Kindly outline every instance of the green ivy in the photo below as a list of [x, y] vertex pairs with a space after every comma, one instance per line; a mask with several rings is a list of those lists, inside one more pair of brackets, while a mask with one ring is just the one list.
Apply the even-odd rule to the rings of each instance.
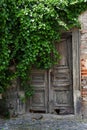
[[[18, 77], [20, 77], [22, 85], [27, 86], [29, 78], [30, 71], [32, 66], [35, 66], [36, 68], [47, 69], [51, 68], [54, 64], [58, 63], [58, 60], [60, 59], [60, 55], [56, 49], [54, 42], [60, 40], [61, 36], [61, 33], [70, 29], [74, 27], [80, 27], [80, 25], [78, 21], [78, 16], [79, 16], [81, 12], [85, 11], [87, 8], [87, 1], [85, 0], [0, 0], [0, 93], [4, 92], [11, 83], [12, 80]], [[27, 90], [28, 87], [24, 89]]]

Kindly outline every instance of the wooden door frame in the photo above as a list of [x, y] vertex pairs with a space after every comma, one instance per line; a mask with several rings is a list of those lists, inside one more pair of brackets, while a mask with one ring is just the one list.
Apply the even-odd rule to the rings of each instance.
[[[72, 84], [73, 89], [72, 92], [73, 90], [73, 103], [74, 109], [73, 107], [74, 111], [74, 115], [77, 116], [83, 115], [81, 113], [81, 98], [80, 83], [80, 78], [81, 80], [80, 75], [81, 75], [80, 72], [80, 33], [79, 29], [75, 29], [77, 28], [73, 29], [71, 33], [72, 35], [72, 73], [73, 77], [72, 75], [73, 85]], [[49, 111], [50, 112], [52, 112], [52, 108], [49, 100]], [[52, 70], [50, 68], [49, 73], [49, 77], [51, 76], [50, 75], [50, 74]], [[50, 101], [51, 100], [52, 102], [52, 94], [49, 98]], [[51, 94], [50, 85], [50, 84], [49, 85], [49, 91]], [[50, 82], [50, 78], [49, 78], [49, 83]], [[69, 33], [70, 35], [70, 32]]]
[[[72, 73], [73, 77], [72, 75], [73, 85], [73, 91], [72, 89], [73, 93], [73, 103], [74, 109], [73, 107], [74, 111], [74, 115], [81, 115], [81, 98], [80, 83], [80, 78], [81, 80], [80, 75], [80, 33], [79, 29], [73, 29], [71, 33], [70, 31], [69, 34], [72, 34], [72, 71], [73, 75]], [[46, 109], [47, 114], [49, 111], [51, 114], [52, 110], [52, 106], [53, 102], [52, 99], [53, 101], [52, 97], [52, 93], [51, 95], [52, 90], [51, 89], [53, 88], [50, 89], [51, 84], [50, 83], [51, 77], [50, 76], [52, 69], [51, 69], [47, 72], [49, 77], [48, 76], [48, 80], [49, 84], [47, 84], [49, 93], [50, 93], [50, 96], [47, 98], [49, 99], [47, 103], [47, 107], [48, 106], [50, 107]]]
[[80, 117], [81, 113], [81, 98], [80, 83], [80, 74], [81, 76], [80, 71], [80, 33], [79, 29], [76, 29], [76, 28], [72, 30], [72, 59], [73, 73], [73, 95], [74, 109], [74, 115], [77, 115], [75, 116], [79, 115]]

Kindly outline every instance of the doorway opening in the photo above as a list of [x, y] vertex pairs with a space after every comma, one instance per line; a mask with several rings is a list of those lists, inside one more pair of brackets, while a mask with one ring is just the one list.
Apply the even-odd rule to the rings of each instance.
[[[76, 114], [78, 113], [77, 107], [78, 109], [77, 102], [78, 99], [77, 88], [79, 92], [79, 88], [80, 74], [79, 67], [79, 57], [77, 57], [79, 50], [79, 41], [77, 37], [78, 36], [79, 36], [78, 30], [74, 30], [73, 33], [68, 33], [67, 35], [63, 35], [63, 37], [60, 43], [56, 43], [56, 47], [61, 56], [61, 60], [59, 61], [57, 65], [53, 66], [50, 70], [38, 70], [34, 69], [33, 68], [31, 77], [32, 81], [32, 85], [34, 86], [34, 91], [35, 91], [34, 95], [30, 98], [29, 105], [29, 109], [33, 111], [33, 112], [48, 113], [56, 113], [57, 115]], [[78, 76], [78, 83], [76, 80]]]

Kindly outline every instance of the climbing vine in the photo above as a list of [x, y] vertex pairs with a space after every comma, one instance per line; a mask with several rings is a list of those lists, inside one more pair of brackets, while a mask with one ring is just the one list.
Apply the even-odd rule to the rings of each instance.
[[[35, 68], [47, 69], [51, 67], [55, 64], [57, 63], [60, 58], [60, 56], [56, 49], [54, 42], [57, 41], [61, 39], [61, 33], [70, 29], [74, 27], [80, 27], [80, 25], [78, 21], [78, 16], [79, 16], [81, 12], [85, 11], [87, 8], [87, 1], [85, 0], [0, 0], [0, 93], [3, 93], [7, 88], [11, 84], [12, 80], [18, 77], [21, 79], [21, 85], [23, 86], [27, 86], [26, 84], [28, 83], [30, 71], [33, 65]], [[26, 92], [27, 94], [27, 89], [29, 92], [29, 87], [25, 87]]]

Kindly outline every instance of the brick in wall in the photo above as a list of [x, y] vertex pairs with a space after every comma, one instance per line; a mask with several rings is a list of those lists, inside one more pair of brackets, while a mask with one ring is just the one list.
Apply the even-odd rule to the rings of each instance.
[[80, 29], [81, 33], [81, 40], [80, 53], [81, 67], [81, 89], [82, 103], [82, 110], [83, 116], [86, 116], [87, 118], [87, 11], [86, 11], [79, 16], [79, 20], [81, 24], [81, 31]]

